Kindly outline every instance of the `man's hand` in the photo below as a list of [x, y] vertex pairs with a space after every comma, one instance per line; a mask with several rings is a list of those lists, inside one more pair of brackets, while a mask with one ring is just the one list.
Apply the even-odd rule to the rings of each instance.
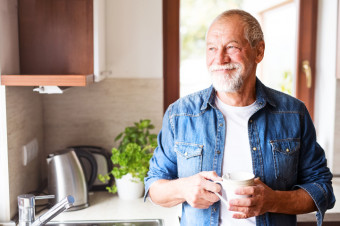
[[233, 199], [229, 201], [230, 206], [229, 209], [231, 211], [240, 212], [242, 213], [234, 213], [233, 218], [243, 219], [255, 216], [258, 216], [271, 211], [275, 202], [275, 191], [274, 191], [266, 185], [257, 177], [254, 181], [256, 186], [251, 186], [239, 188], [235, 191], [236, 194], [241, 195], [248, 195], [252, 196], [248, 198], [237, 199]]
[[204, 209], [208, 208], [215, 202], [219, 201], [219, 198], [212, 192], [220, 192], [221, 186], [209, 180], [217, 181], [216, 180], [222, 181], [222, 178], [217, 175], [215, 171], [207, 171], [205, 172], [201, 172], [188, 178], [184, 178], [181, 185], [183, 190], [182, 193], [184, 198], [192, 207], [197, 208]]
[[301, 188], [296, 190], [288, 191], [275, 191], [266, 185], [257, 177], [255, 180], [255, 185], [241, 188], [238, 188], [234, 193], [241, 195], [249, 195], [252, 197], [246, 198], [229, 200], [229, 205], [230, 203], [229, 209], [230, 211], [241, 212], [239, 213], [234, 213], [232, 218], [242, 219], [261, 215], [267, 212], [281, 213], [286, 214], [301, 214], [311, 212], [317, 209], [313, 200], [307, 192]]
[[211, 205], [220, 199], [212, 192], [218, 192], [221, 190], [221, 186], [209, 180], [217, 181], [216, 180], [222, 181], [222, 178], [217, 175], [215, 171], [205, 171], [189, 177], [172, 180], [166, 180], [162, 179], [155, 182], [151, 185], [149, 191], [149, 195], [153, 202], [159, 205], [166, 207], [170, 207], [182, 203], [186, 201], [193, 207], [202, 209], [207, 208]]

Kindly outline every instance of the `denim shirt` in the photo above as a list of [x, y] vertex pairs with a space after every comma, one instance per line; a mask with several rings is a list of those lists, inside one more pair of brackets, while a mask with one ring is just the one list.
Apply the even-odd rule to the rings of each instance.
[[[316, 141], [315, 129], [309, 114], [304, 104], [295, 98], [264, 86], [257, 78], [256, 83], [256, 106], [257, 110], [250, 118], [248, 122], [248, 132], [254, 175], [260, 179], [271, 188], [275, 190], [288, 191], [302, 188], [313, 198], [318, 210], [316, 215], [317, 225], [321, 225], [326, 210], [332, 208], [335, 202], [331, 180], [332, 175], [327, 165], [324, 151]], [[160, 179], [171, 180], [191, 176], [202, 171], [215, 171], [221, 177], [226, 127], [226, 123], [221, 112], [215, 106], [216, 91], [211, 87], [180, 99], [170, 105], [164, 116], [162, 128], [158, 136], [158, 145], [150, 162], [150, 167], [147, 178], [145, 178], [145, 196], [152, 183]], [[186, 201], [182, 205], [181, 225], [219, 225], [219, 213], [221, 202], [217, 201], [207, 209], [192, 208]], [[296, 225], [296, 215], [289, 215], [269, 212], [256, 217], [256, 225], [284, 226], [291, 225]]]

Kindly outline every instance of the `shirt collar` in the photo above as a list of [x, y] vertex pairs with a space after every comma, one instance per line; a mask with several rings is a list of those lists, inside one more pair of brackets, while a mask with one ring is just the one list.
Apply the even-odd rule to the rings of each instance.
[[[256, 79], [256, 101], [259, 106], [259, 107], [263, 107], [267, 103], [275, 107], [276, 105], [274, 101], [272, 99], [268, 94], [268, 91], [266, 86], [257, 78]], [[208, 104], [212, 107], [216, 106], [215, 105], [216, 90], [214, 89], [212, 85], [208, 88], [208, 89], [206, 93], [204, 95], [204, 101], [201, 107], [201, 110], [205, 110], [208, 106]]]
[[258, 104], [263, 106], [267, 103], [274, 107], [276, 107], [275, 101], [272, 99], [268, 92], [268, 88], [257, 78], [256, 79], [256, 102], [260, 103]]
[[204, 100], [203, 105], [202, 103], [201, 109], [202, 111], [206, 109], [208, 105], [208, 104], [212, 107], [214, 107], [215, 100], [216, 94], [216, 92], [212, 85], [208, 88], [208, 89], [206, 93], [205, 93], [203, 98]]

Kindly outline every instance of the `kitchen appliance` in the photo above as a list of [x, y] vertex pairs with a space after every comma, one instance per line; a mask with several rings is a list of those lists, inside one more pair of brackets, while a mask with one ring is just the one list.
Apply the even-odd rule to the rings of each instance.
[[[49, 203], [53, 205], [60, 201], [65, 197], [69, 195], [73, 196], [75, 200], [74, 206], [68, 210], [75, 210], [84, 208], [89, 206], [88, 199], [88, 187], [86, 179], [84, 173], [83, 169], [74, 149], [68, 148], [69, 149], [60, 150], [48, 155], [47, 159], [48, 167], [48, 191], [50, 195], [55, 195], [55, 199], [51, 199]], [[91, 162], [95, 162], [93, 156], [89, 155], [87, 156], [89, 159], [93, 158]], [[93, 169], [92, 173], [96, 176], [96, 165]]]
[[105, 183], [105, 184], [98, 179], [98, 174], [105, 175], [113, 170], [113, 164], [111, 160], [111, 153], [105, 149], [101, 147], [88, 145], [80, 145], [78, 146], [72, 146], [69, 148], [73, 148], [78, 156], [83, 167], [84, 172], [87, 180], [88, 181], [90, 180], [91, 172], [92, 167], [91, 164], [87, 159], [79, 157], [78, 153], [86, 152], [90, 153], [95, 158], [97, 165], [97, 174], [94, 181], [92, 182], [92, 186], [88, 188], [91, 191], [106, 191], [106, 187], [108, 186], [112, 186], [114, 180], [113, 177], [110, 177], [110, 180]]

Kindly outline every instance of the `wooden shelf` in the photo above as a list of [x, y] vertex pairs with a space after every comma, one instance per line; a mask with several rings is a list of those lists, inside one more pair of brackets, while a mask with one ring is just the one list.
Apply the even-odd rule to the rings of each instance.
[[1, 81], [1, 85], [10, 86], [86, 86], [94, 82], [94, 75], [90, 74], [92, 75], [1, 75], [0, 79]]

